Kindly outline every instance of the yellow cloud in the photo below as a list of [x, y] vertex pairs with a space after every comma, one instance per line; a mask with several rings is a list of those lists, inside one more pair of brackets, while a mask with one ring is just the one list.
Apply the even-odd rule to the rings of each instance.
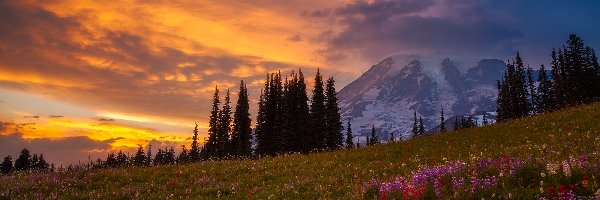
[[94, 121], [79, 120], [53, 120], [23, 127], [19, 130], [23, 134], [23, 138], [29, 139], [36, 138], [41, 138], [58, 139], [66, 137], [81, 136], [86, 136], [93, 140], [102, 141], [112, 141], [112, 145], [113, 149], [126, 148], [133, 148], [138, 146], [147, 144], [150, 140], [167, 141], [173, 143], [178, 143], [187, 144], [191, 143], [186, 135], [181, 133], [176, 133], [160, 132], [155, 130], [122, 125], [118, 124], [102, 123]]

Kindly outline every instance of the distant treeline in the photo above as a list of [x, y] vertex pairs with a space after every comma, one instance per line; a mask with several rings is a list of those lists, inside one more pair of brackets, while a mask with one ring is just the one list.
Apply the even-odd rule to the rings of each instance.
[[35, 154], [31, 155], [29, 149], [23, 149], [20, 153], [18, 157], [14, 162], [14, 165], [12, 160], [12, 156], [8, 155], [9, 156], [4, 157], [3, 161], [0, 167], [1, 172], [5, 174], [9, 173], [13, 171], [54, 171], [54, 165], [47, 163], [43, 154]]
[[594, 49], [584, 45], [583, 39], [571, 33], [566, 45], [557, 50], [553, 49], [551, 53], [551, 69], [549, 75], [544, 65], [541, 65], [536, 87], [536, 81], [533, 77], [532, 70], [528, 65], [527, 69], [518, 51], [513, 63], [507, 65], [507, 70], [502, 80], [498, 80], [497, 120], [502, 121], [529, 116], [547, 112], [566, 107], [597, 101], [600, 96], [600, 66]]

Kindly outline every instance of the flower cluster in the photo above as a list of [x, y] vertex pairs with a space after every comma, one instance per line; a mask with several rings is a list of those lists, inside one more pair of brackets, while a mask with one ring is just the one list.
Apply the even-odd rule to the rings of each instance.
[[494, 191], [501, 191], [505, 184], [517, 184], [521, 180], [527, 180], [519, 187], [528, 187], [539, 188], [538, 199], [574, 199], [579, 198], [575, 194], [591, 195], [594, 188], [591, 188], [590, 177], [581, 173], [596, 173], [599, 165], [590, 163], [587, 156], [575, 157], [570, 157], [557, 163], [540, 163], [544, 160], [528, 158], [524, 159], [508, 156], [503, 156], [495, 159], [489, 158], [474, 160], [470, 163], [455, 161], [433, 166], [425, 166], [406, 177], [398, 176], [389, 181], [381, 181], [373, 179], [365, 185], [367, 190], [375, 188], [382, 199], [389, 197], [416, 198], [438, 198], [451, 195], [455, 198], [471, 198], [487, 194], [497, 195]]

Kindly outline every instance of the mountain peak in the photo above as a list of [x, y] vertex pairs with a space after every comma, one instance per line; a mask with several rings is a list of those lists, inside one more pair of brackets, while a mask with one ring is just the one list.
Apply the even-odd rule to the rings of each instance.
[[495, 111], [496, 90], [495, 81], [501, 78], [505, 66], [503, 61], [492, 59], [475, 59], [463, 56], [443, 55], [422, 56], [410, 54], [398, 54], [387, 57], [372, 67], [357, 79], [342, 89], [339, 94], [341, 111], [343, 118], [353, 120], [353, 128], [360, 135], [369, 134], [370, 126], [365, 126], [374, 123], [378, 126], [380, 138], [387, 138], [391, 132], [408, 137], [412, 126], [413, 111], [423, 117], [426, 127], [433, 128], [439, 123], [439, 111], [442, 106], [448, 118], [453, 115], [466, 115], [481, 111]]

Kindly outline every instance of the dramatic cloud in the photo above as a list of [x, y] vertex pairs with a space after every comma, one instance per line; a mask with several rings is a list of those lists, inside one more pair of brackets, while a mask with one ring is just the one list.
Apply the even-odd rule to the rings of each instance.
[[111, 149], [111, 144], [115, 140], [97, 141], [84, 136], [68, 137], [57, 139], [46, 139], [42, 138], [32, 139], [24, 139], [21, 133], [15, 133], [8, 135], [0, 135], [0, 152], [7, 155], [0, 155], [1, 156], [11, 155], [15, 160], [22, 149], [27, 148], [30, 152], [39, 154], [43, 153], [48, 162], [56, 164], [54, 165], [69, 164], [76, 163], [80, 161], [84, 163], [88, 163], [88, 157], [93, 159], [100, 158], [104, 158]]
[[332, 33], [329, 29], [323, 32], [320, 39], [328, 43], [328, 48], [317, 52], [332, 63], [350, 56], [356, 56], [375, 61], [393, 53], [411, 53], [424, 54], [439, 53], [476, 54], [480, 52], [503, 55], [514, 52], [511, 43], [520, 36], [520, 32], [509, 26], [509, 22], [503, 19], [494, 17], [489, 13], [481, 9], [477, 3], [461, 1], [438, 1], [405, 0], [401, 1], [391, 1], [355, 2], [331, 11], [316, 11], [309, 15], [312, 17], [331, 18], [343, 27], [338, 33]]

